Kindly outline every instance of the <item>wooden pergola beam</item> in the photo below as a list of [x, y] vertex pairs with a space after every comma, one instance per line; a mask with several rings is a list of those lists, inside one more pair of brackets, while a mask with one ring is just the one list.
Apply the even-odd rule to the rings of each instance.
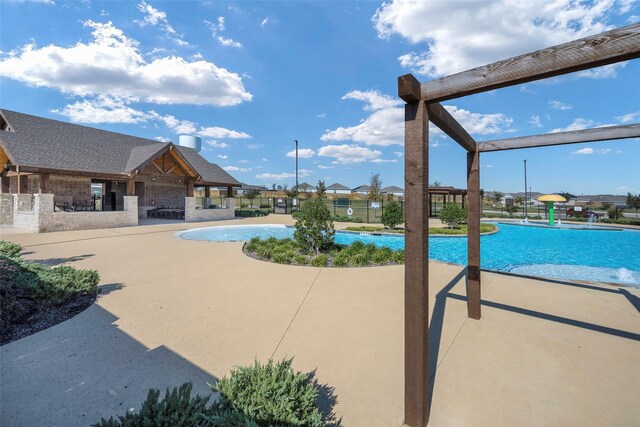
[[640, 124], [613, 126], [589, 129], [536, 135], [478, 142], [477, 146], [479, 152], [487, 152], [507, 150], [538, 147], [579, 143], [603, 141], [633, 138], [640, 138]]
[[438, 102], [482, 92], [584, 70], [640, 57], [640, 23], [628, 26], [519, 56], [430, 81], [421, 84], [421, 100], [429, 102]]
[[472, 152], [476, 150], [476, 142], [449, 112], [439, 103], [427, 104], [427, 111], [429, 116], [429, 120], [465, 149], [468, 152]]
[[404, 425], [414, 427], [423, 427], [427, 425], [429, 417], [428, 326], [429, 317], [428, 254], [428, 138], [429, 118], [425, 102], [417, 101], [405, 105], [405, 249], [405, 286], [404, 307], [405, 329], [405, 368]]

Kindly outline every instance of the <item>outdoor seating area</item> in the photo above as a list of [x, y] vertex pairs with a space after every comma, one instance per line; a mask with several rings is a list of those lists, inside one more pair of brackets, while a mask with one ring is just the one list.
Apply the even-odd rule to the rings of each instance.
[[185, 209], [166, 207], [160, 207], [153, 210], [147, 210], [147, 217], [157, 219], [175, 219], [184, 220], [185, 216]]

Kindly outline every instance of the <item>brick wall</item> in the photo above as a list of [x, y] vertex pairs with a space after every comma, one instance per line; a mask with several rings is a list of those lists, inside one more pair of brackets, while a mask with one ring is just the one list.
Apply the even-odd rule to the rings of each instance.
[[186, 178], [171, 174], [167, 175], [161, 174], [152, 166], [146, 168], [135, 178], [136, 182], [144, 182], [144, 194], [139, 196], [139, 207], [146, 207], [151, 206], [151, 201], [155, 199], [155, 206], [159, 206], [178, 208], [185, 208], [186, 184]]

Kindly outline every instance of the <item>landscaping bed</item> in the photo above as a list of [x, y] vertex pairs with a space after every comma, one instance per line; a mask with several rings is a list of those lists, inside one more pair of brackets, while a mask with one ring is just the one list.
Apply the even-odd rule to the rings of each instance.
[[256, 237], [251, 239], [243, 248], [245, 254], [256, 259], [283, 264], [287, 264], [320, 267], [359, 267], [404, 264], [404, 251], [378, 247], [373, 244], [365, 244], [361, 242], [356, 242], [348, 246], [334, 244], [319, 254], [306, 251], [293, 239], [284, 239], [270, 238], [264, 240]]
[[[460, 225], [453, 228], [429, 227], [429, 235], [467, 235], [467, 225]], [[404, 229], [393, 229], [371, 226], [361, 226], [357, 227], [345, 227], [346, 231], [364, 232], [375, 233], [383, 233], [404, 234]], [[482, 223], [480, 226], [480, 234], [488, 234], [496, 232], [499, 228], [493, 224]]]
[[0, 344], [5, 344], [30, 335], [62, 322], [85, 310], [95, 301], [99, 279], [98, 273], [92, 270], [79, 270], [68, 266], [50, 267], [25, 261], [20, 258], [20, 246], [2, 240], [0, 244]]

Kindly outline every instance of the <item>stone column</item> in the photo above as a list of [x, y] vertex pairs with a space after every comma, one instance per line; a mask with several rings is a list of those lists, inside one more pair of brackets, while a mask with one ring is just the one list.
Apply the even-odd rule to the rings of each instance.
[[196, 199], [195, 197], [185, 197], [185, 221], [188, 222], [195, 221]]
[[13, 211], [14, 207], [13, 200], [13, 195], [6, 193], [0, 193], [0, 225], [13, 225]]
[[54, 230], [54, 194], [41, 193], [41, 194], [34, 194], [34, 203], [33, 210], [37, 226], [35, 232], [46, 232]]
[[138, 196], [123, 196], [123, 202], [124, 206], [123, 209], [127, 214], [127, 224], [121, 224], [124, 226], [128, 225], [131, 226], [138, 226]]
[[226, 208], [229, 209], [235, 209], [235, 199], [232, 197], [227, 197], [226, 202]]

